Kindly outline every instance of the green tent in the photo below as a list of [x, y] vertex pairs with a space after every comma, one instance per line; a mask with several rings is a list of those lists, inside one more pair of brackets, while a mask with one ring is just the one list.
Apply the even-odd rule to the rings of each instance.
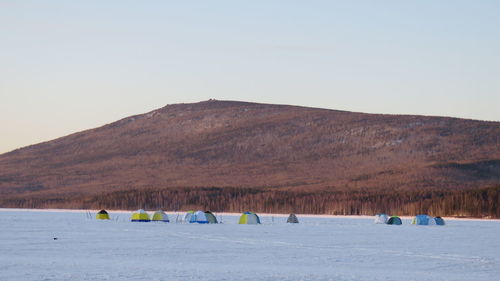
[[391, 216], [387, 222], [387, 224], [392, 225], [402, 225], [402, 220], [397, 216]]
[[208, 223], [215, 224], [219, 223], [218, 222], [215, 216], [212, 212], [208, 211], [205, 211], [206, 221], [207, 219]]

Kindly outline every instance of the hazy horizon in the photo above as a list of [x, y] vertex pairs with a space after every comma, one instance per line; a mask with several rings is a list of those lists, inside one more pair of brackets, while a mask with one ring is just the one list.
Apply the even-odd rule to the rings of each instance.
[[370, 113], [443, 116], [490, 121], [500, 121], [500, 18], [500, 1], [421, 1], [417, 2], [371, 1], [342, 2], [338, 1], [281, 1], [242, 3], [228, 1], [196, 2], [191, 3], [114, 1], [46, 1], [0, 1], [0, 99], [0, 119], [0, 153], [103, 125], [131, 115], [144, 113], [170, 104], [198, 102], [211, 99], [294, 105]]

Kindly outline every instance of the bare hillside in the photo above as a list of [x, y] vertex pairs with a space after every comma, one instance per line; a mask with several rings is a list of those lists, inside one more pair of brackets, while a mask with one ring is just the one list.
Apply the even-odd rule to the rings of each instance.
[[488, 187], [500, 183], [500, 123], [440, 117], [368, 114], [293, 106], [213, 100], [199, 103], [169, 105], [148, 113], [129, 117], [98, 128], [77, 133], [51, 141], [19, 149], [0, 156], [0, 204], [6, 206], [36, 198], [47, 198], [63, 206], [75, 198], [128, 190], [153, 189], [204, 188], [209, 187], [259, 189], [299, 192], [347, 191], [364, 190], [375, 192], [387, 190], [415, 191], [422, 190], [468, 190]]

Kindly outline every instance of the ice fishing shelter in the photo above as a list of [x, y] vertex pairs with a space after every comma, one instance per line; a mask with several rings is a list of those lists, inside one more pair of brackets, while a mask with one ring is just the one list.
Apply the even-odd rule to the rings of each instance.
[[384, 213], [379, 213], [381, 214], [376, 214], [375, 216], [374, 223], [377, 224], [386, 224], [388, 222], [389, 218], [389, 216], [388, 215]]
[[443, 218], [439, 216], [434, 218], [436, 225], [445, 225], [445, 222]]
[[287, 221], [287, 223], [299, 223], [297, 216], [293, 213], [291, 213], [288, 218]]
[[257, 214], [256, 214], [252, 212], [246, 212], [242, 214], [239, 220], [239, 224], [261, 224], [260, 219]]
[[218, 223], [216, 216], [211, 212], [209, 211], [205, 211], [205, 215], [207, 219], [208, 223], [216, 223], [214, 224]]
[[109, 220], [110, 218], [108, 212], [106, 210], [103, 210], [99, 211], [96, 215], [96, 219], [105, 220]]
[[402, 225], [402, 220], [397, 216], [392, 216], [388, 219], [387, 224], [392, 225]]
[[217, 223], [216, 217], [209, 211], [203, 212], [205, 211], [197, 211], [192, 214], [189, 220], [189, 223], [195, 223], [204, 224], [213, 223]]
[[132, 222], [149, 222], [150, 220], [150, 218], [148, 214], [142, 209], [140, 209], [132, 214], [131, 219]]
[[411, 224], [418, 225], [436, 225], [436, 222], [433, 217], [423, 214], [422, 214], [415, 216], [416, 217], [412, 220]]
[[157, 210], [153, 215], [151, 220], [153, 221], [164, 222], [169, 222], [169, 218], [167, 214], [163, 211], [161, 210]]
[[206, 216], [205, 212], [201, 211], [197, 211], [193, 213], [190, 218], [189, 223], [195, 223], [204, 224], [209, 223]]

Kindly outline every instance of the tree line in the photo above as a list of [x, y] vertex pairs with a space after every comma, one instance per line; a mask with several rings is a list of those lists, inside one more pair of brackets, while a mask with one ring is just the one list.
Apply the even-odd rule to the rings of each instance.
[[349, 215], [373, 215], [377, 213], [411, 216], [422, 213], [438, 216], [476, 217], [500, 218], [500, 185], [480, 189], [439, 191], [433, 190], [405, 191], [387, 190], [383, 191], [365, 190], [352, 190], [348, 191], [328, 190], [315, 192], [275, 190], [268, 188], [221, 188], [217, 187], [197, 188], [182, 188], [172, 189], [152, 188], [129, 190], [124, 190], [84, 197], [62, 196], [58, 197], [18, 198], [7, 198], [0, 201], [0, 206], [5, 207], [34, 208], [112, 209], [130, 210], [142, 208], [148, 210], [162, 209], [164, 210], [181, 211], [201, 209], [217, 212], [237, 212], [250, 211], [266, 213], [287, 213]]

